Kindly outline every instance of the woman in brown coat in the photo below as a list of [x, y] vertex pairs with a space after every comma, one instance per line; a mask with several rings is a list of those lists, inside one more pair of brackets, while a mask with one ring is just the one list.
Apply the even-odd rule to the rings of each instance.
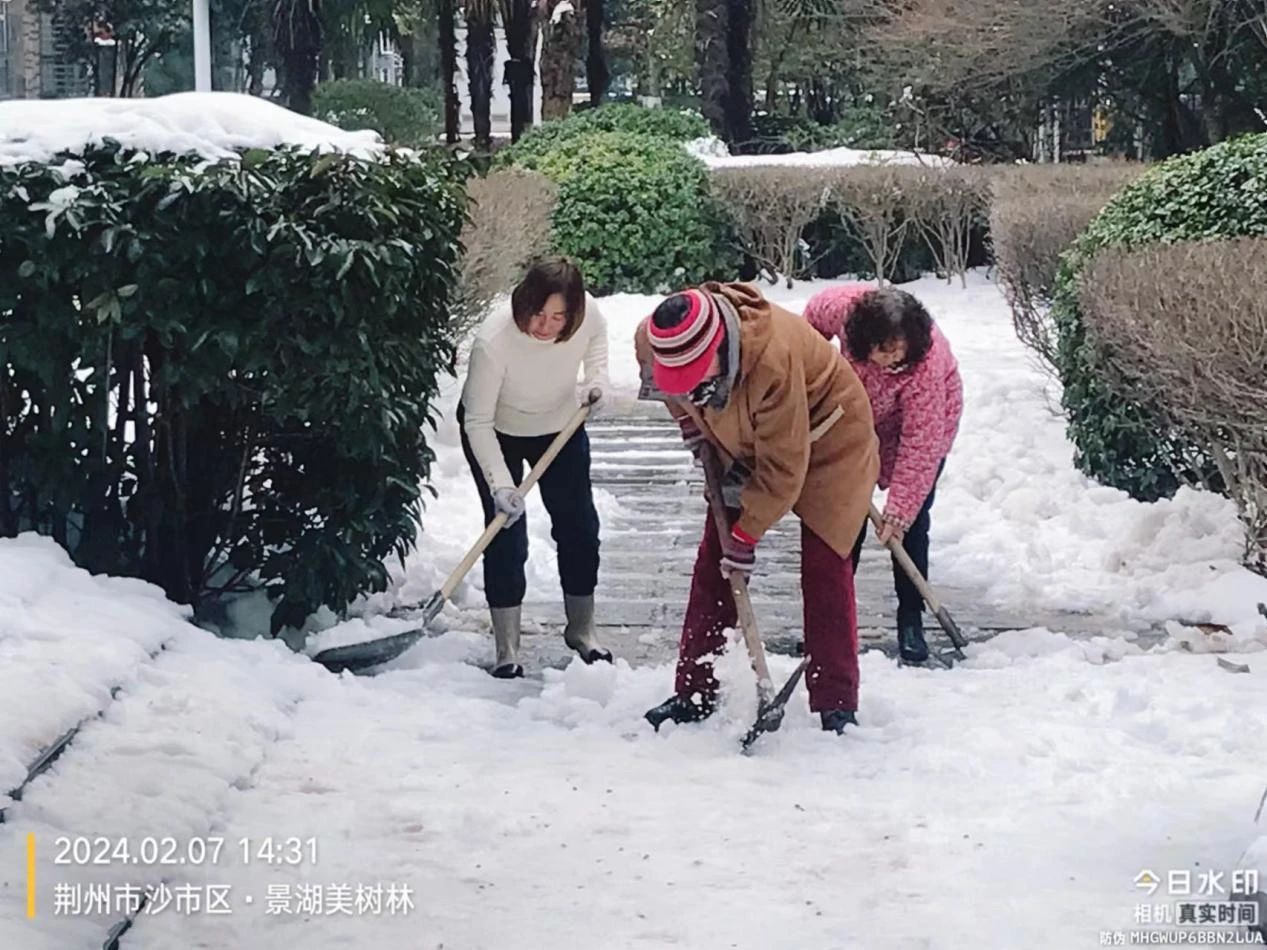
[[733, 571], [753, 572], [758, 545], [767, 531], [791, 511], [802, 520], [802, 582], [808, 686], [812, 710], [820, 713], [824, 729], [839, 732], [855, 720], [858, 692], [857, 623], [850, 555], [866, 514], [879, 469], [878, 446], [867, 395], [855, 373], [837, 351], [802, 319], [768, 302], [752, 285], [711, 283], [667, 298], [639, 328], [635, 341], [640, 362], [668, 403], [692, 452], [707, 440], [747, 476], [729, 534], [720, 538], [709, 517], [695, 566], [680, 647], [675, 696], [646, 714], [651, 723], [697, 721], [713, 712], [718, 686], [707, 657], [725, 647], [724, 630], [738, 622], [728, 579]]

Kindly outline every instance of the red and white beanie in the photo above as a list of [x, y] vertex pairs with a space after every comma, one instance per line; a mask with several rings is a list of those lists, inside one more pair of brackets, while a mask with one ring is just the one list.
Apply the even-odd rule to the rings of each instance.
[[724, 339], [724, 323], [718, 304], [709, 293], [693, 288], [676, 296], [686, 299], [687, 307], [686, 315], [676, 326], [665, 328], [657, 327], [652, 317], [647, 320], [648, 335], [654, 358], [653, 376], [656, 387], [669, 395], [679, 396], [689, 393], [702, 382]]

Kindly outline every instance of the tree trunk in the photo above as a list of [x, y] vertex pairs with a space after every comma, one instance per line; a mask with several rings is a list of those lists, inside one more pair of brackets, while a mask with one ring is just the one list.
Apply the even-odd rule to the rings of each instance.
[[485, 152], [491, 151], [491, 119], [490, 114], [495, 48], [493, 18], [480, 16], [472, 17], [468, 9], [466, 51], [470, 102], [474, 125], [474, 140], [476, 149]]
[[727, 33], [728, 29], [728, 0], [695, 0], [695, 59], [701, 111], [715, 135], [727, 141], [727, 83], [729, 71]]
[[727, 141], [731, 143], [746, 143], [752, 139], [753, 88], [751, 35], [754, 15], [753, 0], [729, 0], [728, 28], [726, 33], [727, 49], [727, 86], [726, 111]]
[[457, 62], [456, 43], [456, 0], [439, 0], [437, 5], [438, 15], [438, 38], [440, 65], [440, 78], [444, 102], [445, 132], [446, 142], [451, 145], [457, 144], [460, 138], [460, 102], [456, 85]]
[[534, 124], [533, 96], [535, 85], [535, 66], [538, 25], [535, 0], [502, 0], [502, 14], [508, 57], [505, 69], [505, 81], [508, 87], [511, 109], [511, 142], [519, 140], [525, 130]]
[[604, 0], [585, 0], [585, 13], [587, 36], [587, 81], [591, 104], [595, 106], [600, 105], [607, 96], [610, 79], [604, 42], [605, 14]]
[[276, 0], [273, 7], [272, 23], [274, 32], [274, 44], [279, 64], [280, 84], [289, 109], [305, 115], [311, 114], [313, 88], [316, 83], [322, 46], [322, 31], [317, 0]]
[[[542, 120], [562, 119], [570, 113], [575, 89], [576, 64], [580, 54], [582, 31], [576, 9], [567, 10], [573, 5], [573, 0], [553, 0], [549, 9], [550, 15], [543, 27], [543, 38], [540, 67], [542, 95]], [[555, 11], [565, 4], [564, 11], [561, 15]]]

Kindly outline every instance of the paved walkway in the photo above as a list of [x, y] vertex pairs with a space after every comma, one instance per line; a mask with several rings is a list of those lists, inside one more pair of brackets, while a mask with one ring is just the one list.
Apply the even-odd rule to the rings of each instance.
[[[601, 418], [589, 425], [593, 455], [593, 478], [596, 488], [611, 493], [620, 503], [620, 513], [604, 516], [602, 566], [597, 595], [604, 642], [632, 664], [661, 663], [675, 656], [695, 556], [706, 514], [702, 480], [666, 411], [658, 405], [640, 404], [615, 418]], [[753, 604], [764, 641], [771, 652], [793, 653], [801, 637], [802, 625], [799, 585], [799, 521], [790, 515], [763, 540], [758, 553], [758, 573], [753, 585]], [[1109, 624], [1104, 617], [1071, 612], [1011, 611], [985, 604], [977, 592], [937, 584], [933, 584], [968, 639], [986, 639], [1004, 630], [1044, 626], [1074, 635], [1099, 633]], [[861, 647], [895, 653], [895, 598], [889, 556], [869, 535], [857, 578]], [[570, 657], [559, 636], [563, 619], [562, 604], [555, 600], [525, 603], [525, 654], [532, 665], [563, 665]], [[937, 629], [929, 616], [930, 642]]]

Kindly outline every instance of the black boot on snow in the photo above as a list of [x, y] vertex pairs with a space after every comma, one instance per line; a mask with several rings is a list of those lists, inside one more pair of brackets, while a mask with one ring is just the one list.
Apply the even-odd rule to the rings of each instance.
[[819, 713], [823, 731], [835, 732], [842, 735], [848, 726], [857, 725], [855, 712], [850, 710], [832, 710]]
[[924, 636], [922, 621], [918, 618], [912, 622], [899, 621], [898, 628], [898, 636], [899, 656], [904, 663], [919, 664], [927, 662], [929, 658], [929, 652]]
[[697, 703], [675, 694], [670, 699], [648, 711], [643, 717], [658, 731], [663, 723], [670, 720], [678, 724], [701, 721], [713, 713], [714, 705], [710, 702]]

